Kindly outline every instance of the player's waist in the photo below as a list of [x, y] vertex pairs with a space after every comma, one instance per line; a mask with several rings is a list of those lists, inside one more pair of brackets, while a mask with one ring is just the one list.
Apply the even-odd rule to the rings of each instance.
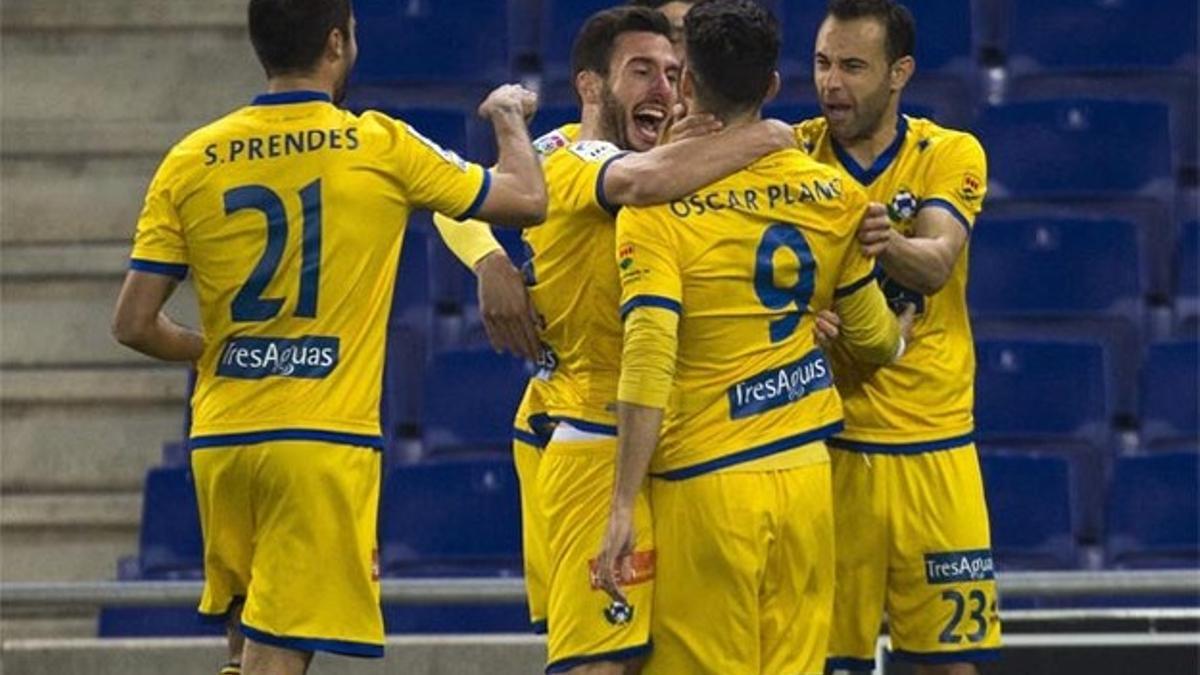
[[854, 430], [848, 428], [828, 440], [829, 447], [834, 449], [867, 454], [912, 455], [956, 449], [975, 443], [974, 429], [944, 430], [940, 433], [930, 433], [905, 437], [900, 436], [868, 432], [860, 429]]
[[798, 451], [823, 450], [816, 442], [827, 439], [842, 431], [844, 422], [839, 419], [820, 423], [813, 427], [781, 437], [740, 444], [736, 438], [724, 440], [703, 429], [697, 429], [694, 433], [676, 432], [673, 438], [664, 438], [661, 461], [656, 464], [650, 476], [663, 480], [683, 480], [757, 461], [783, 453]]
[[240, 423], [206, 424], [201, 421], [194, 421], [188, 443], [191, 449], [238, 446], [281, 441], [313, 441], [382, 450], [384, 446], [384, 441], [378, 425], [359, 425], [337, 424], [315, 420], [291, 419]]
[[616, 438], [618, 430], [615, 419], [589, 415], [585, 412], [575, 415], [547, 411], [528, 415], [523, 419], [519, 416], [514, 425], [513, 436], [516, 441], [542, 449], [548, 446], [552, 440], [563, 441], [596, 440], [603, 438]]

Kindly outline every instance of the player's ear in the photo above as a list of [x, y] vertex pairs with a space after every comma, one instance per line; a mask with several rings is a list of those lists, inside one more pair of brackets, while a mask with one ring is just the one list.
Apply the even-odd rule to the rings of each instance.
[[347, 42], [346, 37], [341, 29], [336, 27], [331, 29], [327, 38], [325, 53], [326, 58], [331, 61], [339, 61], [346, 56]]
[[901, 91], [907, 84], [915, 72], [915, 59], [911, 56], [903, 56], [892, 64], [889, 75], [891, 80], [890, 85], [892, 91]]
[[771, 78], [769, 84], [768, 89], [764, 98], [763, 103], [768, 103], [774, 100], [781, 90], [781, 78], [780, 74], [777, 70], [772, 72]]
[[598, 104], [602, 101], [603, 79], [598, 73], [588, 70], [582, 70], [576, 75], [575, 82], [576, 90], [580, 99], [583, 104]]
[[679, 99], [686, 105], [695, 98], [696, 85], [694, 77], [694, 72], [689, 68], [685, 62], [680, 76], [679, 85]]

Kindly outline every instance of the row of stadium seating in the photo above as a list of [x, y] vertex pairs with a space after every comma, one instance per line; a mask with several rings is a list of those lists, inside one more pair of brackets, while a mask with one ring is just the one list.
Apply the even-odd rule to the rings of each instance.
[[[380, 562], [384, 577], [515, 576], [521, 575], [518, 488], [511, 462], [506, 456], [478, 455], [390, 468], [384, 482], [380, 516]], [[1197, 487], [1200, 455], [1190, 452], [1122, 456], [1114, 463], [1104, 510], [1103, 566], [1124, 569], [1194, 566], [1200, 563], [1200, 527], [1195, 506], [1200, 497]], [[1071, 465], [1060, 456], [987, 451], [980, 460], [990, 506], [994, 551], [999, 569], [1071, 569], [1090, 565], [1086, 550], [1079, 545], [1079, 517], [1072, 499]], [[190, 471], [184, 466], [153, 468], [147, 476], [139, 554], [122, 561], [118, 575], [121, 580], [196, 579], [202, 576], [202, 548]], [[439, 630], [523, 630], [526, 620], [520, 608], [392, 607], [387, 612], [390, 632], [429, 632]], [[101, 615], [101, 636], [203, 632], [192, 613], [184, 610], [108, 609]]]
[[[1170, 109], [1184, 164], [1195, 165], [1197, 68], [1196, 4], [1187, 0], [1158, 0], [1148, 3], [1125, 0], [1065, 0], [1048, 4], [1039, 0], [976, 0], [972, 2], [909, 0], [918, 22], [917, 55], [918, 73], [905, 99], [938, 108], [942, 122], [964, 126], [980, 103], [1074, 95], [1161, 102]], [[353, 78], [357, 92], [377, 105], [386, 100], [444, 100], [448, 90], [462, 90], [462, 101], [472, 100], [484, 86], [518, 76], [538, 82], [551, 102], [571, 101], [568, 79], [570, 46], [579, 26], [592, 12], [614, 5], [613, 0], [474, 0], [450, 3], [430, 0], [368, 0], [358, 3], [360, 58]], [[811, 51], [826, 3], [762, 0], [781, 18], [784, 35], [782, 68], [788, 82], [784, 94], [810, 90]], [[1082, 36], [1086, 39], [1063, 40], [1064, 35]]]

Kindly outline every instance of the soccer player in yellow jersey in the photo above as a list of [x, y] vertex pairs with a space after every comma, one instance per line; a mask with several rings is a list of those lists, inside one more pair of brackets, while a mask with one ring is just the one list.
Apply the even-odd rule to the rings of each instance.
[[816, 159], [843, 172], [843, 180], [861, 186], [873, 201], [886, 206], [886, 214], [868, 220], [858, 234], [864, 252], [881, 263], [881, 285], [894, 307], [913, 306], [917, 315], [908, 352], [901, 362], [879, 367], [834, 354], [835, 381], [846, 407], [846, 429], [831, 440], [838, 567], [830, 666], [840, 670], [871, 670], [880, 621], [886, 611], [894, 657], [914, 662], [920, 674], [974, 674], [973, 662], [995, 657], [1000, 640], [987, 510], [972, 434], [974, 351], [966, 304], [967, 242], [986, 189], [986, 160], [980, 144], [969, 134], [897, 114], [901, 92], [914, 71], [914, 20], [907, 9], [891, 0], [834, 0], [818, 34], [815, 52], [815, 84], [825, 116], [797, 126], [806, 150]]
[[[350, 0], [250, 0], [248, 32], [268, 77], [268, 94], [187, 136], [168, 153], [149, 188], [134, 241], [131, 265], [115, 310], [113, 333], [123, 344], [160, 359], [194, 363], [198, 372], [190, 445], [205, 545], [205, 587], [199, 611], [218, 619], [239, 614], [245, 638], [240, 669], [254, 675], [304, 673], [314, 651], [380, 657], [384, 642], [376, 559], [376, 517], [380, 478], [381, 433], [378, 416], [387, 313], [408, 212], [421, 207], [524, 225], [542, 220], [546, 206], [544, 178], [523, 123], [537, 99], [516, 85], [499, 88], [479, 108], [492, 122], [499, 146], [499, 164], [490, 172], [434, 145], [406, 124], [372, 112], [357, 116], [336, 108], [356, 54]], [[191, 273], [203, 323], [201, 332], [181, 327], [161, 312], [178, 280]]]
[[[679, 67], [669, 40], [671, 28], [664, 16], [649, 9], [625, 7], [596, 13], [582, 27], [573, 47], [574, 81], [581, 104], [581, 124], [550, 133], [534, 143], [542, 154], [551, 202], [546, 223], [522, 233], [531, 256], [526, 268], [531, 294], [542, 320], [540, 372], [531, 382], [515, 423], [515, 459], [522, 482], [527, 580], [532, 613], [548, 619], [549, 673], [619, 673], [636, 668], [637, 658], [648, 652], [654, 554], [646, 499], [639, 500], [639, 521], [645, 525], [628, 577], [630, 591], [625, 603], [615, 606], [590, 571], [596, 541], [602, 536], [616, 447], [614, 412], [621, 347], [618, 270], [614, 258], [614, 213], [621, 205], [663, 202], [684, 195], [773, 151], [795, 145], [791, 128], [768, 121], [701, 138], [675, 141], [655, 148], [674, 103]], [[715, 128], [707, 115], [696, 115], [672, 128], [673, 137], [686, 125], [693, 135]]]
[[[645, 536], [634, 514], [649, 471], [657, 570], [652, 635], [656, 648], [646, 665], [646, 673], [701, 674], [820, 673], [823, 668], [833, 600], [833, 525], [829, 463], [824, 440], [842, 429], [842, 408], [827, 357], [814, 342], [814, 313], [836, 306], [843, 319], [842, 338], [859, 358], [885, 364], [904, 352], [900, 329], [874, 279], [872, 262], [860, 251], [854, 236], [868, 203], [862, 191], [797, 150], [782, 150], [681, 199], [653, 208], [627, 208], [618, 216], [616, 253], [621, 274], [624, 338], [618, 396], [619, 455], [609, 523], [596, 566], [602, 585], [620, 599], [628, 595], [627, 570], [637, 568], [637, 542]], [[778, 89], [779, 30], [776, 20], [753, 0], [715, 0], [696, 5], [685, 18], [686, 62], [680, 89], [689, 111], [714, 113], [731, 129], [755, 122], [764, 101]]]

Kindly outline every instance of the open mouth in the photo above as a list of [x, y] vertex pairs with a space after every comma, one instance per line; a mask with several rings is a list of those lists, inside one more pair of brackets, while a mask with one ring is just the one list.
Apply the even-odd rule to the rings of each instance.
[[835, 103], [826, 103], [822, 105], [823, 112], [826, 118], [831, 121], [845, 121], [852, 114], [852, 108], [849, 104]]
[[648, 145], [652, 145], [657, 142], [659, 134], [666, 122], [668, 117], [666, 109], [658, 105], [643, 105], [635, 110], [632, 115], [634, 130], [639, 140]]

